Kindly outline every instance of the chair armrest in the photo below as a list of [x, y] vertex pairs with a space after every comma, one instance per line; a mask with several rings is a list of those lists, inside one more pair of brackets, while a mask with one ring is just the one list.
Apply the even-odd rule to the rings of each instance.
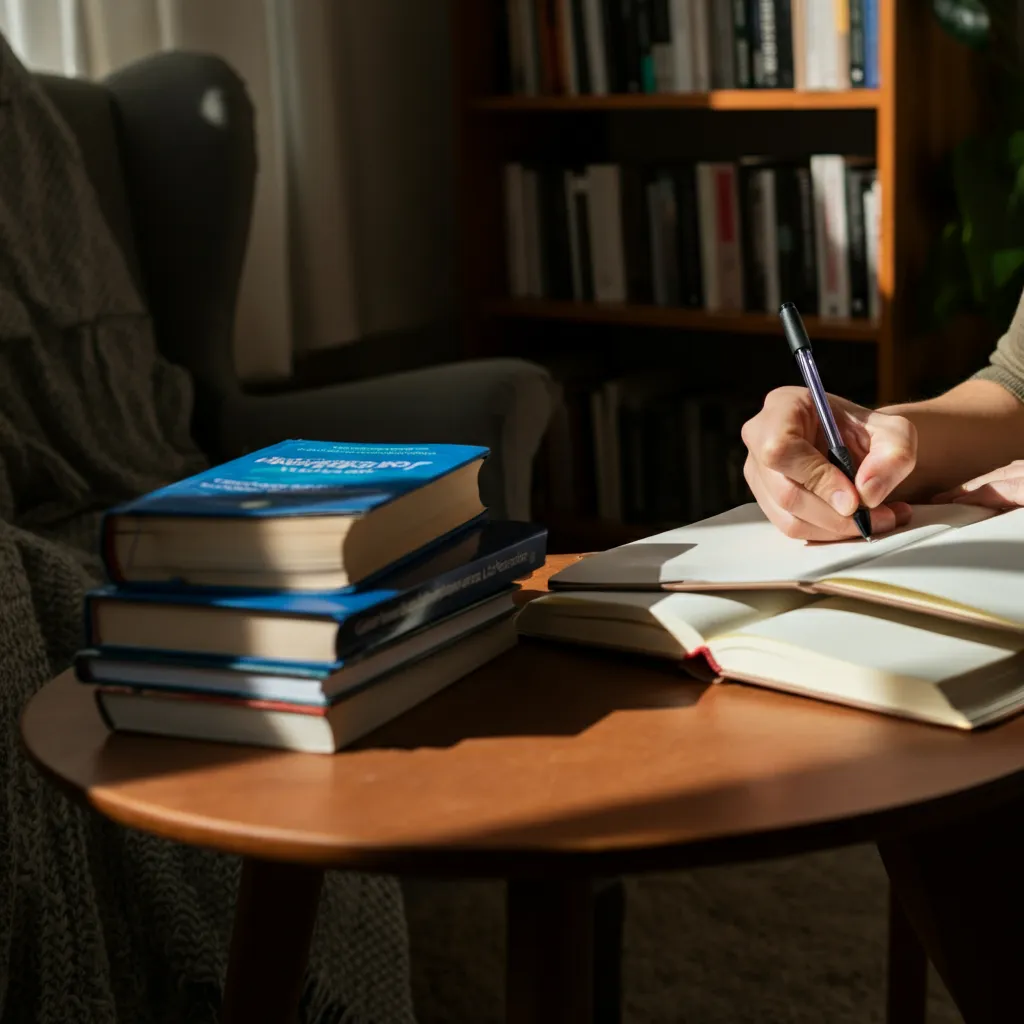
[[490, 359], [456, 363], [325, 388], [270, 396], [237, 395], [226, 398], [221, 423], [221, 450], [227, 458], [288, 438], [377, 443], [461, 443], [487, 446], [492, 451], [480, 476], [482, 499], [497, 518], [529, 519], [532, 463], [553, 410], [555, 387], [548, 373], [539, 366], [517, 359]]

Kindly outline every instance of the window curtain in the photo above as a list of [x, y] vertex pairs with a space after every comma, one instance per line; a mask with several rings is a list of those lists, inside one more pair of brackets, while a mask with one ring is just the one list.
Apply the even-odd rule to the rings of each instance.
[[244, 79], [256, 109], [259, 168], [249, 249], [242, 281], [235, 336], [236, 366], [241, 377], [250, 381], [288, 376], [296, 352], [348, 343], [359, 335], [350, 182], [345, 150], [345, 106], [336, 44], [340, 6], [330, 0], [0, 0], [0, 28], [26, 65], [37, 70], [95, 79], [149, 54], [166, 49], [196, 50], [221, 55]]

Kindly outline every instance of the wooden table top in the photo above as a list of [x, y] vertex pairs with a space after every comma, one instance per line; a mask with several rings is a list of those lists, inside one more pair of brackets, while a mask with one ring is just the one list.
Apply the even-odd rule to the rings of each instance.
[[[51, 777], [112, 820], [167, 837], [247, 855], [329, 866], [413, 874], [496, 875], [570, 872], [621, 873], [766, 856], [872, 839], [1024, 794], [1024, 716], [972, 735], [740, 685], [696, 683], [667, 663], [523, 640], [516, 648], [341, 754], [326, 756], [108, 732], [95, 709], [90, 690], [66, 673], [43, 688], [25, 710], [21, 730], [30, 755]], [[567, 563], [563, 555], [525, 583], [526, 597], [546, 588], [547, 574]]]

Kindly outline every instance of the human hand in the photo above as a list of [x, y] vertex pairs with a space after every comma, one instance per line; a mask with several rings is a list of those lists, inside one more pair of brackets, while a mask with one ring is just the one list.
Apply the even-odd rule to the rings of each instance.
[[932, 498], [933, 503], [955, 503], [977, 505], [1002, 511], [1013, 508], [1024, 506], [1024, 460], [1017, 460], [1009, 464], [975, 478]]
[[[827, 445], [810, 393], [802, 387], [783, 387], [768, 393], [761, 411], [743, 426], [742, 437], [748, 451], [743, 475], [768, 519], [787, 536], [816, 541], [835, 540], [859, 535], [851, 516], [861, 502], [871, 509], [872, 534], [886, 533], [910, 520], [910, 506], [902, 502], [882, 503], [915, 467], [917, 440], [915, 425], [902, 416], [873, 411], [829, 394], [828, 398], [838, 427], [858, 468], [855, 485], [827, 459]], [[1020, 479], [1024, 489], [1024, 466]]]

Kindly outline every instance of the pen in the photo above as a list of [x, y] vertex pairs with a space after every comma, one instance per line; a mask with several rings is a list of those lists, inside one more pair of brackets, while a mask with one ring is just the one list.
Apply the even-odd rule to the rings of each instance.
[[[779, 315], [788, 344], [795, 358], [813, 401], [827, 441], [829, 460], [843, 472], [852, 483], [855, 479], [855, 469], [849, 452], [844, 443], [833, 415], [812, 354], [811, 344], [801, 317], [793, 302], [786, 302], [780, 308]], [[854, 521], [865, 541], [871, 537], [870, 511], [861, 504], [853, 514]]]

